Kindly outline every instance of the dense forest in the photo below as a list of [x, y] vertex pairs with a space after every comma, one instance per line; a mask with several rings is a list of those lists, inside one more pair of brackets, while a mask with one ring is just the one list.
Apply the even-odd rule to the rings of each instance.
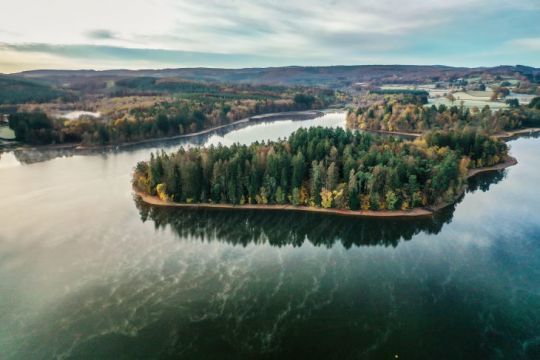
[[162, 199], [189, 203], [266, 204], [288, 204], [343, 209], [386, 210], [407, 209], [453, 201], [462, 191], [469, 168], [496, 164], [507, 156], [507, 146], [502, 142], [471, 129], [449, 132], [433, 132], [413, 142], [387, 137], [374, 137], [368, 134], [346, 130], [317, 127], [295, 131], [287, 140], [239, 145], [184, 149], [172, 154], [160, 153], [151, 155], [150, 161], [138, 163], [133, 173], [133, 186], [139, 190]]
[[403, 103], [423, 105], [428, 103], [429, 93], [423, 90], [417, 90], [395, 89], [373, 89], [368, 91], [370, 94], [383, 95], [390, 95], [395, 101], [399, 103]]
[[500, 66], [488, 68], [458, 68], [438, 65], [434, 66], [402, 65], [359, 65], [355, 66], [295, 66], [260, 68], [230, 69], [208, 68], [185, 68], [154, 70], [107, 70], [103, 71], [83, 70], [40, 70], [23, 72], [15, 75], [19, 77], [26, 77], [60, 85], [67, 84], [69, 88], [92, 83], [92, 89], [106, 89], [108, 82], [126, 78], [149, 77], [161, 79], [166, 78], [180, 78], [189, 80], [237, 84], [322, 86], [338, 89], [342, 89], [356, 83], [365, 82], [376, 84], [423, 84], [430, 82], [446, 81], [456, 83], [460, 79], [479, 76], [486, 80], [504, 76], [518, 77], [524, 90], [533, 91], [537, 89], [536, 83], [540, 82], [540, 69], [521, 65], [513, 66]]
[[0, 76], [0, 105], [5, 104], [16, 104], [29, 102], [38, 103], [61, 99], [65, 101], [74, 99], [74, 95], [66, 91], [54, 88], [48, 85], [24, 79], [13, 78], [1, 75]]
[[535, 98], [528, 106], [512, 103], [509, 108], [493, 111], [487, 106], [481, 109], [469, 108], [462, 106], [423, 106], [417, 102], [408, 103], [392, 98], [388, 98], [382, 101], [367, 107], [360, 106], [354, 110], [350, 110], [347, 116], [347, 124], [352, 128], [358, 128], [364, 130], [389, 131], [422, 132], [433, 130], [439, 130], [462, 129], [468, 126], [478, 127], [483, 131], [491, 134], [503, 131], [518, 129], [524, 127], [535, 127], [540, 126], [540, 117], [539, 98]]
[[218, 92], [200, 94], [195, 92], [209, 85], [201, 85], [187, 92], [168, 98], [158, 97], [156, 102], [150, 97], [136, 99], [128, 106], [122, 106], [112, 100], [112, 108], [102, 120], [92, 118], [73, 120], [52, 117], [42, 111], [18, 112], [9, 116], [9, 125], [15, 132], [17, 140], [29, 144], [47, 144], [80, 143], [87, 145], [107, 145], [138, 141], [146, 139], [182, 135], [233, 122], [251, 116], [266, 113], [324, 108], [335, 100], [334, 92], [322, 89], [311, 89], [297, 88], [285, 90], [266, 87], [257, 88], [243, 86]]

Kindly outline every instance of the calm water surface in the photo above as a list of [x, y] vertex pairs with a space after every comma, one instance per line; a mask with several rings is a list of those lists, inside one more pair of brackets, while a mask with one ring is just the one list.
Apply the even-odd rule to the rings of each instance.
[[[509, 143], [520, 164], [503, 172], [483, 176], [471, 182], [471, 190], [458, 205], [430, 219], [411, 221], [352, 219], [317, 214], [171, 210], [149, 208], [132, 197], [130, 171], [137, 161], [148, 158], [153, 148], [80, 156], [56, 157], [59, 153], [2, 153], [0, 163], [0, 358], [4, 359], [233, 358], [396, 358], [489, 358], [540, 359], [540, 204], [540, 139], [524, 138]], [[191, 144], [233, 143], [284, 137], [300, 126], [321, 125], [344, 126], [344, 114], [329, 114], [315, 120], [268, 123], [190, 140]], [[188, 143], [178, 141], [165, 146], [170, 151]]]

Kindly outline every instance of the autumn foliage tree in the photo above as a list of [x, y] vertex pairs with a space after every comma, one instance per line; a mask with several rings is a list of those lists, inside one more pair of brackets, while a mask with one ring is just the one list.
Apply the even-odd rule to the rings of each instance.
[[394, 210], [431, 205], [452, 200], [462, 191], [469, 168], [492, 165], [503, 160], [507, 153], [507, 147], [503, 142], [472, 129], [462, 131], [432, 132], [415, 141], [405, 141], [392, 138], [375, 137], [368, 134], [346, 130], [317, 127], [298, 130], [286, 140], [239, 145], [183, 149], [171, 154], [162, 152], [151, 156], [149, 161], [137, 164], [133, 176], [133, 185], [140, 191], [178, 202], [193, 203], [221, 203], [237, 205], [250, 204], [287, 204], [328, 208], [378, 210]]

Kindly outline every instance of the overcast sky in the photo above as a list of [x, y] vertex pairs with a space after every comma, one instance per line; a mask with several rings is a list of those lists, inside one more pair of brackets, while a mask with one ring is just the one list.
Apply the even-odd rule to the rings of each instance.
[[0, 0], [0, 72], [8, 73], [22, 70], [50, 68], [75, 69], [194, 67], [249, 67], [295, 65], [378, 64], [441, 64], [459, 66], [473, 66], [509, 64], [522, 64], [540, 67], [540, 0], [347, 0], [343, 1], [307, 0], [276, 1], [256, 0], [192, 0]]

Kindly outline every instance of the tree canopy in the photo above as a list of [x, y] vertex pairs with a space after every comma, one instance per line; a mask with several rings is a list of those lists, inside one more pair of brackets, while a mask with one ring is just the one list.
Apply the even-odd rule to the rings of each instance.
[[[106, 116], [100, 119], [86, 119], [70, 120], [49, 116], [44, 111], [21, 112], [10, 115], [10, 126], [15, 132], [17, 140], [25, 143], [38, 144], [82, 143], [86, 145], [105, 145], [139, 141], [146, 139], [183, 135], [226, 124], [251, 116], [267, 113], [323, 108], [334, 101], [334, 92], [322, 89], [295, 88], [280, 92], [284, 89], [263, 86], [259, 87], [242, 86], [230, 87], [223, 85], [189, 82], [175, 82], [174, 89], [187, 91], [173, 98], [158, 98], [163, 100], [147, 104], [143, 101], [138, 105], [126, 109], [121, 106], [116, 107]], [[157, 83], [156, 79], [137, 78], [124, 81], [130, 86], [148, 86], [148, 82]]]
[[491, 133], [512, 130], [524, 127], [540, 126], [540, 112], [534, 99], [530, 106], [521, 106], [513, 100], [510, 108], [493, 111], [487, 106], [481, 109], [458, 106], [449, 107], [445, 105], [435, 106], [424, 106], [417, 103], [405, 103], [392, 98], [364, 107], [359, 107], [348, 112], [347, 123], [349, 127], [365, 130], [388, 131], [423, 132], [433, 130], [442, 130], [463, 129], [467, 127], [477, 127], [484, 132]]
[[163, 152], [151, 156], [150, 161], [138, 163], [133, 173], [133, 184], [139, 190], [162, 199], [188, 203], [261, 204], [284, 204], [358, 210], [393, 210], [432, 205], [453, 200], [462, 190], [469, 168], [490, 165], [500, 162], [507, 155], [507, 148], [504, 142], [472, 130], [448, 132], [433, 132], [416, 141], [406, 141], [388, 137], [384, 138], [349, 130], [316, 127], [296, 131], [287, 140], [239, 145], [183, 149], [171, 154]]

